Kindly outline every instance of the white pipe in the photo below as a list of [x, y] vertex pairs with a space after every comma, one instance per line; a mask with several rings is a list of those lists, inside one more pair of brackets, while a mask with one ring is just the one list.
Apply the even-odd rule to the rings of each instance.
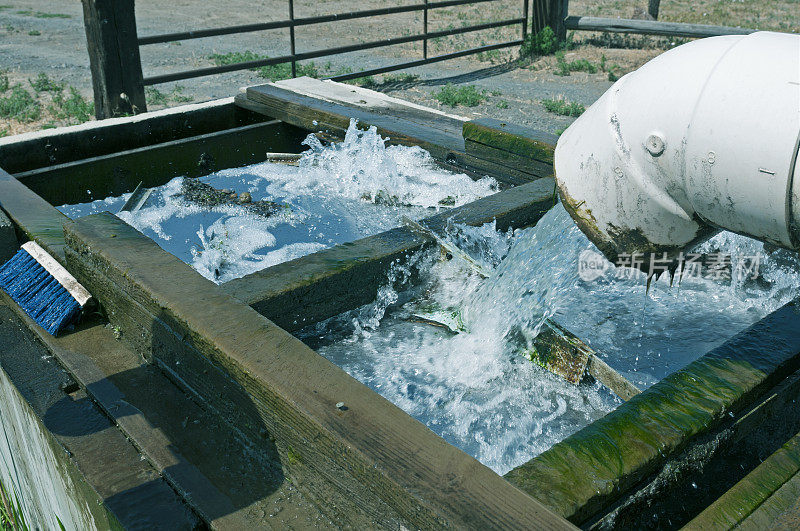
[[578, 225], [612, 262], [622, 253], [666, 253], [672, 258], [723, 228], [788, 248], [800, 248], [800, 163], [797, 156], [800, 143], [800, 35], [760, 32], [745, 36], [711, 37], [686, 44], [664, 53], [619, 80], [560, 136], [555, 152], [555, 172], [563, 203]]

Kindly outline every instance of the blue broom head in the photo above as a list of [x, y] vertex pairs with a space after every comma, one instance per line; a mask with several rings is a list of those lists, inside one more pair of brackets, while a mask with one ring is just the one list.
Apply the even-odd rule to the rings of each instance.
[[13, 257], [0, 267], [0, 287], [38, 324], [54, 336], [78, 319], [82, 308], [76, 299], [32, 256], [24, 249], [20, 249]]

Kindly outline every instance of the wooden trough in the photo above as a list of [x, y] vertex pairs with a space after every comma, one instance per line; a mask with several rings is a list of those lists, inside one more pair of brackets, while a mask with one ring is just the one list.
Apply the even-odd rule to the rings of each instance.
[[[507, 528], [636, 527], [669, 520], [672, 528], [695, 520], [731, 526], [751, 518], [760, 522], [787, 498], [781, 487], [795, 481], [796, 468], [784, 466], [800, 424], [792, 403], [800, 390], [800, 314], [792, 303], [502, 478], [293, 338], [292, 331], [373, 301], [390, 265], [435, 242], [403, 226], [284, 263], [217, 286], [110, 213], [69, 221], [52, 205], [129, 192], [140, 182], [155, 187], [178, 175], [198, 175], [264, 160], [269, 152], [293, 152], [309, 131], [340, 138], [353, 116], [399, 144], [423, 146], [444, 166], [480, 175], [491, 174], [505, 185], [499, 193], [425, 220], [427, 229], [443, 228], [448, 219], [475, 225], [495, 220], [499, 229], [533, 225], [554, 203], [551, 135], [488, 120], [471, 121], [402, 102], [357, 87], [302, 79], [249, 88], [234, 98], [141, 115], [0, 139], [0, 255], [26, 239], [36, 240], [69, 268], [97, 298], [101, 306], [73, 332], [54, 339], [34, 324], [4, 295], [0, 296], [0, 337], [9, 347], [0, 352], [3, 419], [10, 403], [25, 414], [45, 451], [47, 468], [20, 462], [15, 478], [33, 486], [45, 482], [60, 494], [26, 501], [30, 514], [54, 513], [78, 527], [250, 528], [254, 527]], [[753, 495], [737, 483], [761, 472], [757, 460], [777, 450], [773, 461], [783, 474]], [[737, 513], [729, 508], [745, 497], [749, 505]], [[704, 492], [686, 485], [707, 482]]]

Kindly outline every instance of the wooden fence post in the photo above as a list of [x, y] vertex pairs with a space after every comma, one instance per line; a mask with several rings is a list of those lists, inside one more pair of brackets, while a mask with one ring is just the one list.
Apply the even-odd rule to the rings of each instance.
[[652, 20], [657, 20], [658, 18], [660, 4], [660, 0], [649, 0], [648, 5], [648, 14], [654, 19]]
[[137, 114], [146, 111], [143, 79], [135, 21], [134, 0], [82, 0], [84, 13], [84, 21], [93, 82], [95, 113], [98, 119], [130, 114]]
[[531, 30], [532, 34], [536, 34], [548, 25], [553, 30], [559, 42], [566, 40], [566, 28], [564, 22], [568, 14], [568, 0], [534, 0], [533, 13], [533, 21]]

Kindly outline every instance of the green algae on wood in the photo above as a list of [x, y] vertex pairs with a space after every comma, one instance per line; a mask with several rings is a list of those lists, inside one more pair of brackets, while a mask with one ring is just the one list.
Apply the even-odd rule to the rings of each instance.
[[472, 142], [493, 148], [526, 158], [552, 164], [554, 151], [558, 136], [489, 118], [484, 118], [476, 120], [465, 122], [463, 126], [463, 137], [467, 143]]
[[661, 467], [668, 456], [681, 450], [696, 436], [710, 432], [728, 413], [748, 406], [760, 392], [800, 366], [800, 314], [798, 302], [788, 304], [683, 369], [674, 373], [609, 414], [557, 444], [539, 456], [508, 473], [505, 478], [538, 499], [557, 513], [578, 525], [600, 512], [638, 482]]

